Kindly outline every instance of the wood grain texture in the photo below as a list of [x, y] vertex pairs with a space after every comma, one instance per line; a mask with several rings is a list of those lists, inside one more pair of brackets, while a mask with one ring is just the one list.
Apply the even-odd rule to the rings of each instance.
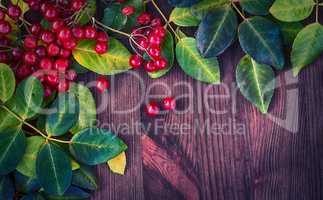
[[[108, 105], [106, 109], [99, 114], [100, 126], [126, 124], [143, 123], [143, 128], [131, 130], [132, 135], [120, 134], [130, 147], [127, 151], [128, 162], [126, 176], [120, 176], [111, 174], [106, 166], [98, 166], [98, 176], [101, 181], [100, 188], [91, 199], [96, 200], [193, 200], [197, 199], [210, 200], [323, 200], [323, 122], [323, 57], [309, 67], [303, 70], [298, 78], [292, 78], [289, 68], [278, 74], [277, 79], [279, 83], [269, 110], [270, 115], [263, 115], [254, 107], [237, 91], [234, 74], [236, 65], [244, 54], [236, 42], [232, 47], [219, 57], [221, 65], [221, 85], [211, 86], [193, 80], [184, 74], [177, 65], [165, 76], [156, 80], [152, 80], [142, 71], [134, 72], [142, 78], [146, 86], [142, 88], [135, 74], [124, 74], [114, 77], [113, 90], [103, 98], [100, 93], [96, 95], [98, 104]], [[162, 96], [169, 95], [179, 96], [186, 95], [178, 100], [178, 109], [183, 110], [190, 109], [184, 113], [165, 113], [154, 119], [148, 118], [142, 113], [142, 108], [126, 114], [115, 113], [115, 109], [124, 109], [133, 107], [144, 98], [147, 102], [152, 95]], [[170, 129], [160, 128], [160, 124], [168, 125], [177, 124], [190, 124], [191, 128], [178, 128]], [[169, 13], [170, 9], [164, 1], [158, 1], [164, 11]], [[89, 74], [86, 81], [94, 80], [97, 75]], [[209, 130], [204, 124], [216, 125], [215, 129]], [[183, 86], [175, 86], [179, 82], [183, 82]], [[218, 95], [213, 98], [205, 94]], [[121, 133], [120, 129], [114, 132]]]

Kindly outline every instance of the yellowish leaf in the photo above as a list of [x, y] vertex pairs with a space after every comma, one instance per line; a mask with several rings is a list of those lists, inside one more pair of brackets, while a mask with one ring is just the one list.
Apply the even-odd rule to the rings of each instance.
[[124, 175], [126, 166], [126, 156], [125, 152], [123, 152], [114, 158], [108, 161], [107, 163], [109, 167], [112, 172], [117, 174]]
[[72, 159], [71, 161], [72, 169], [72, 170], [76, 170], [80, 168], [80, 166], [76, 161]]

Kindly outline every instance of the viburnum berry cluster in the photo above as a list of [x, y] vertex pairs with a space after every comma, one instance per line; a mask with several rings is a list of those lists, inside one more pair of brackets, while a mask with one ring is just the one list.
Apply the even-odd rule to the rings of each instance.
[[[108, 36], [105, 32], [99, 31], [92, 25], [87, 25], [83, 27], [74, 24], [68, 21], [73, 14], [83, 8], [85, 4], [85, 0], [62, 1], [38, 0], [24, 0], [32, 10], [39, 12], [48, 22], [49, 28], [44, 27], [40, 22], [30, 24], [23, 39], [22, 45], [15, 47], [11, 47], [12, 41], [6, 36], [10, 34], [12, 29], [11, 24], [5, 19], [6, 15], [13, 20], [19, 20], [22, 14], [21, 8], [10, 3], [7, 9], [0, 9], [0, 46], [2, 50], [0, 53], [0, 62], [9, 63], [13, 67], [17, 80], [22, 80], [33, 74], [40, 79], [44, 87], [44, 96], [49, 97], [54, 91], [63, 92], [67, 91], [71, 82], [77, 78], [77, 74], [74, 70], [70, 68], [71, 53], [76, 47], [78, 42], [85, 39], [97, 41], [94, 49], [97, 54], [103, 54], [107, 52], [108, 48]], [[12, 50], [10, 57], [8, 50]]]
[[[155, 19], [149, 12], [144, 12], [137, 17], [137, 22], [140, 26], [133, 29], [131, 36], [132, 37], [130, 41], [135, 50], [136, 54], [132, 55], [128, 63], [135, 69], [143, 66], [147, 72], [154, 72], [168, 68], [168, 62], [166, 58], [162, 56], [162, 45], [166, 35], [166, 30], [163, 26], [161, 19], [157, 17]], [[127, 8], [126, 10], [132, 10], [128, 7], [124, 7], [123, 12]]]

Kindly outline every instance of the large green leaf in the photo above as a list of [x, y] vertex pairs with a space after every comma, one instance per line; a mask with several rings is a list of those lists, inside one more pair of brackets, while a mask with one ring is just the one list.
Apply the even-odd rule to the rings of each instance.
[[13, 200], [14, 198], [14, 194], [15, 192], [14, 187], [12, 181], [9, 176], [0, 176], [0, 199], [3, 200]]
[[203, 19], [198, 29], [196, 34], [197, 46], [202, 56], [208, 58], [217, 56], [225, 51], [233, 42], [235, 38], [237, 30], [238, 24], [236, 14], [229, 5], [228, 6], [224, 6], [216, 9], [212, 12], [206, 15]]
[[85, 164], [91, 165], [95, 165], [103, 163], [112, 158], [118, 155], [123, 151], [127, 150], [127, 147], [122, 140], [120, 140], [117, 136], [110, 132], [104, 129], [94, 128], [88, 128], [78, 133], [72, 138], [70, 146], [70, 151], [75, 158], [79, 161]]
[[250, 56], [246, 55], [241, 60], [237, 67], [236, 72], [236, 80], [239, 88], [243, 96], [259, 109], [263, 113], [267, 113], [269, 105], [271, 101], [274, 92], [275, 82], [275, 76], [273, 71], [270, 66], [256, 63]]
[[189, 7], [201, 1], [202, 0], [169, 0], [169, 2], [172, 6], [179, 7]]
[[187, 37], [182, 39], [177, 43], [176, 50], [176, 54], [177, 60], [179, 64], [186, 74], [197, 80], [208, 83], [216, 84], [220, 82], [220, 77], [219, 64], [217, 58], [210, 58], [208, 59], [202, 58], [197, 49], [196, 44], [196, 39]]
[[36, 161], [37, 155], [39, 151], [41, 146], [45, 141], [43, 137], [39, 136], [33, 136], [27, 138], [27, 143], [26, 150], [23, 156], [16, 169], [22, 174], [29, 177], [36, 178]]
[[31, 193], [33, 194], [29, 194], [22, 197], [21, 200], [45, 200], [43, 196], [41, 194], [37, 193]]
[[77, 122], [79, 118], [79, 102], [75, 94], [71, 93], [67, 92], [69, 93], [63, 93], [59, 94], [57, 98], [53, 103], [50, 110], [51, 113], [47, 116], [46, 121], [46, 130], [47, 134], [55, 136], [59, 136], [67, 133]]
[[25, 151], [26, 145], [26, 138], [24, 134], [21, 129], [7, 129], [6, 131], [2, 131], [0, 134], [0, 175], [6, 174], [14, 170], [17, 166], [23, 155]]
[[31, 193], [39, 190], [41, 187], [37, 179], [25, 176], [16, 171], [14, 173], [15, 187], [17, 191], [17, 192], [26, 193]]
[[275, 1], [271, 8], [270, 9], [270, 13], [276, 18], [282, 21], [290, 22], [299, 21], [305, 19], [310, 16], [312, 12], [315, 5], [315, 2], [312, 0], [275, 0]]
[[0, 63], [0, 102], [5, 102], [11, 98], [14, 93], [15, 89], [15, 77], [13, 72], [9, 66], [3, 63]]
[[39, 153], [37, 157], [36, 166], [36, 170], [38, 179], [41, 185], [48, 194], [61, 195], [65, 193], [68, 188], [71, 184], [72, 176], [72, 172], [71, 161], [67, 154], [57, 146], [53, 144], [49, 143], [45, 143], [41, 148]]
[[166, 58], [168, 62], [168, 66], [166, 69], [155, 71], [157, 72], [151, 72], [147, 74], [152, 78], [159, 78], [166, 74], [172, 68], [174, 64], [175, 55], [174, 48], [174, 39], [172, 34], [171, 34], [168, 30], [164, 41], [161, 48], [162, 50], [162, 56]]
[[91, 168], [88, 166], [82, 165], [79, 169], [73, 172], [72, 184], [79, 187], [90, 190], [96, 190], [98, 187], [97, 179]]
[[86, 192], [79, 188], [71, 186], [64, 194], [65, 195], [56, 195], [44, 194], [44, 195], [46, 198], [46, 200], [79, 200], [88, 199], [90, 196], [91, 195], [87, 192]]
[[104, 9], [104, 15], [102, 21], [103, 25], [104, 23], [105, 25], [115, 29], [120, 30], [125, 27], [125, 26], [127, 22], [127, 16], [123, 15], [121, 11], [124, 5], [120, 4], [114, 4]]
[[194, 15], [200, 19], [201, 19], [208, 13], [215, 10], [216, 9], [224, 5], [228, 5], [232, 2], [229, 0], [204, 0], [199, 3], [191, 7], [191, 11], [193, 15]]
[[316, 60], [323, 52], [323, 27], [322, 25], [318, 23], [314, 23], [314, 24], [307, 25], [304, 29], [299, 32], [294, 41], [292, 50], [291, 55], [291, 61], [293, 68], [293, 74], [296, 75], [306, 66], [310, 64]]
[[191, 13], [191, 9], [189, 8], [174, 8], [171, 13], [170, 16], [169, 21], [174, 23], [179, 26], [187, 27], [194, 26], [198, 26], [198, 25], [200, 22], [200, 20]]
[[87, 0], [86, 3], [87, 3], [85, 7], [81, 9], [80, 13], [77, 16], [76, 14], [75, 22], [83, 26], [84, 25], [86, 25], [96, 13], [96, 0]]
[[69, 92], [73, 94], [77, 97], [79, 104], [79, 115], [78, 120], [76, 124], [70, 131], [73, 133], [79, 132], [83, 129], [94, 126], [96, 122], [96, 106], [95, 101], [91, 92], [86, 86], [79, 84], [72, 84], [70, 88]]
[[240, 4], [242, 8], [246, 11], [251, 14], [258, 15], [267, 15], [271, 6], [272, 5], [274, 0], [240, 0]]
[[31, 118], [38, 114], [42, 107], [41, 108], [43, 101], [43, 87], [41, 83], [36, 77], [30, 76], [30, 77], [21, 82], [18, 86], [15, 94], [13, 98], [11, 98], [8, 102], [10, 108], [24, 120], [27, 119]]
[[109, 49], [107, 53], [99, 55], [95, 52], [94, 47], [96, 42], [92, 40], [83, 40], [79, 42], [77, 46], [73, 51], [73, 55], [76, 61], [84, 67], [99, 74], [106, 75], [111, 75], [124, 72], [130, 69], [129, 62], [130, 54], [128, 50], [116, 39], [110, 38], [109, 43]]
[[243, 50], [253, 58], [256, 62], [273, 66], [277, 69], [282, 69], [284, 65], [284, 55], [282, 45], [281, 37], [281, 33], [279, 28], [276, 24], [265, 18], [257, 16], [245, 20], [245, 21], [240, 24], [239, 29], [239, 38], [240, 44]]

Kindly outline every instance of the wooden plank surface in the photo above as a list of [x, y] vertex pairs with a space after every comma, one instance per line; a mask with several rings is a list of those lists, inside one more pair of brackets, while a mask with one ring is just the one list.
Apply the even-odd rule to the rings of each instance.
[[[220, 57], [222, 84], [215, 86], [200, 83], [185, 75], [177, 65], [166, 76], [156, 80], [149, 79], [143, 70], [120, 75], [113, 78], [111, 92], [103, 98], [100, 94], [96, 94], [98, 105], [107, 106], [99, 115], [99, 124], [104, 127], [114, 126], [129, 146], [127, 153], [128, 162], [126, 176], [111, 174], [105, 165], [98, 167], [98, 174], [100, 181], [100, 189], [93, 195], [92, 200], [180, 200], [184, 199], [191, 200], [201, 199], [206, 200], [288, 200], [318, 200], [323, 199], [322, 165], [323, 145], [323, 57], [302, 72], [298, 78], [293, 78], [288, 69], [279, 73], [277, 79], [279, 83], [270, 107], [270, 115], [262, 115], [248, 102], [241, 95], [236, 89], [235, 78], [235, 67], [244, 53], [236, 43]], [[149, 95], [169, 95], [170, 92], [173, 96], [187, 95], [178, 101], [178, 107], [182, 110], [188, 110], [185, 114], [171, 113], [166, 113], [154, 119], [147, 118], [141, 108], [128, 113], [119, 114], [115, 110], [123, 110], [134, 107], [143, 99], [148, 100]], [[130, 134], [120, 132], [120, 125], [133, 125], [137, 123], [143, 123], [143, 128], [130, 128]], [[165, 12], [171, 10], [164, 1], [159, 1]], [[96, 74], [88, 74], [86, 81], [95, 80]], [[171, 129], [167, 126], [175, 125], [191, 126]], [[137, 75], [143, 79], [144, 87], [142, 87]], [[160, 124], [166, 125], [168, 129], [158, 128]], [[214, 125], [213, 129], [207, 128], [205, 124]], [[180, 81], [182, 86], [176, 86]]]

